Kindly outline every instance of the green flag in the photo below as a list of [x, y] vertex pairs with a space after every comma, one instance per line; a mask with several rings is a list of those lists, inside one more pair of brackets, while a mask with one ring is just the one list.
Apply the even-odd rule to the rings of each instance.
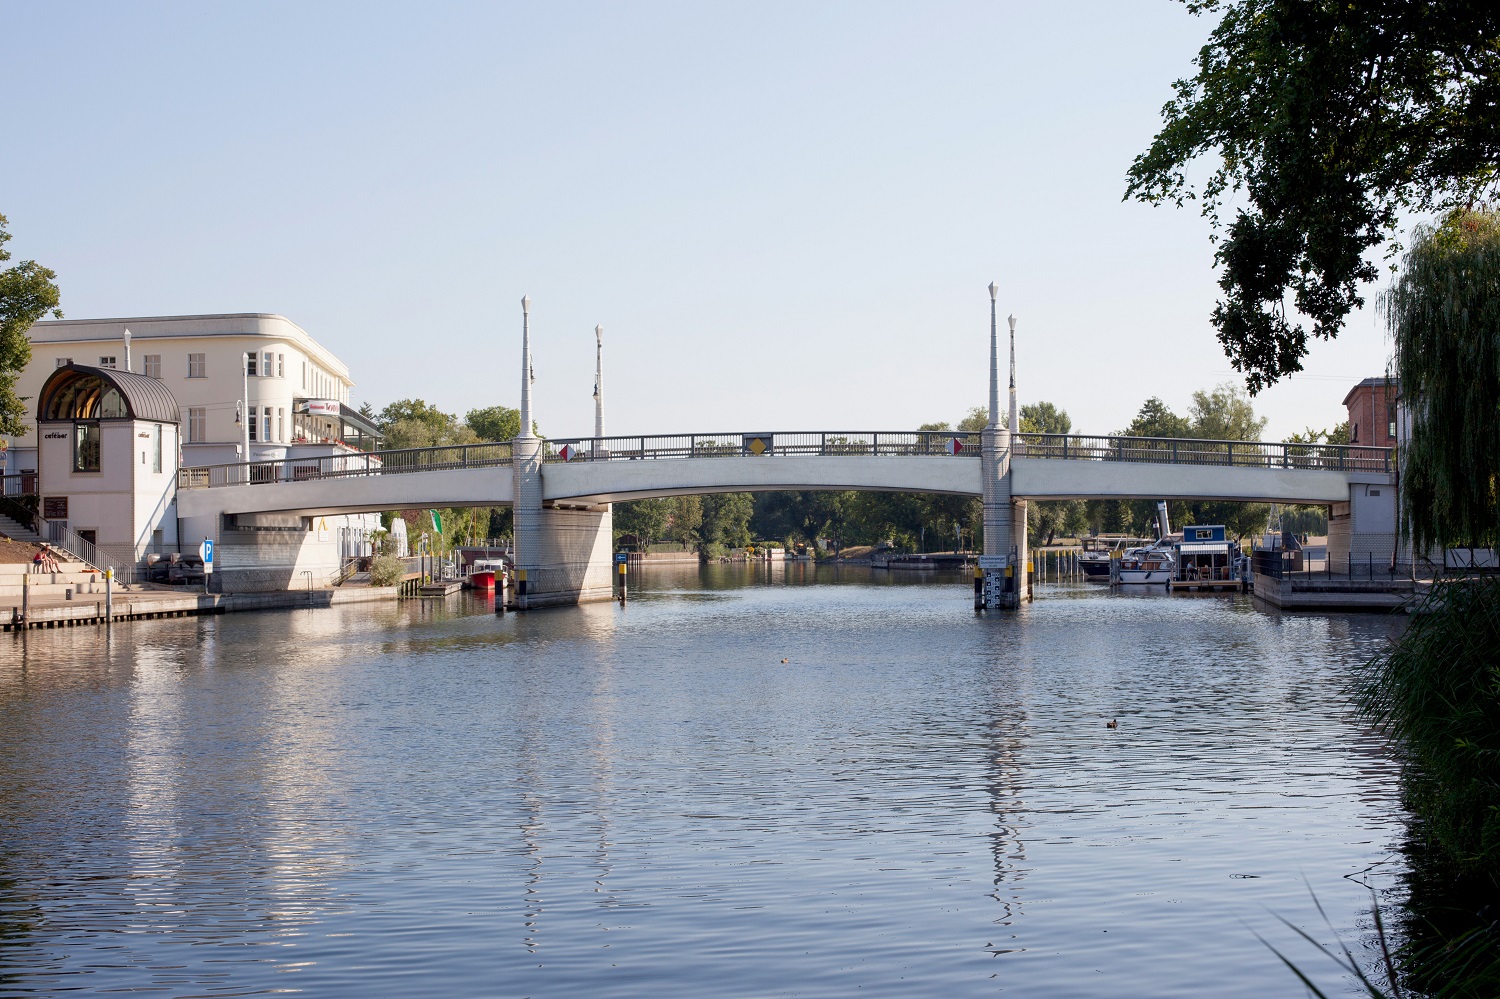
[[434, 532], [438, 534], [442, 534], [442, 525], [439, 513], [434, 509], [429, 511]]

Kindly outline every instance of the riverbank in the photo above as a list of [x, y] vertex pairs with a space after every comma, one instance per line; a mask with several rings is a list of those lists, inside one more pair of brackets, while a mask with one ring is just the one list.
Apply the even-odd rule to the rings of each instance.
[[154, 590], [120, 590], [115, 593], [108, 610], [103, 592], [82, 593], [73, 599], [30, 600], [23, 615], [20, 597], [0, 597], [0, 630], [9, 632], [30, 629], [103, 625], [111, 622], [289, 608], [312, 608], [397, 599], [398, 587], [364, 587], [259, 593], [210, 594]]

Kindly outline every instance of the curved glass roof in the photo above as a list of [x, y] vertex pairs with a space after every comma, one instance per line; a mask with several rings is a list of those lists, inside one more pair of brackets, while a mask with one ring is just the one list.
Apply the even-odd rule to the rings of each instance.
[[113, 369], [78, 365], [66, 365], [57, 369], [47, 380], [39, 393], [37, 415], [38, 422], [52, 421], [137, 419], [145, 421], [179, 423], [180, 415], [175, 397], [159, 380], [143, 375]]

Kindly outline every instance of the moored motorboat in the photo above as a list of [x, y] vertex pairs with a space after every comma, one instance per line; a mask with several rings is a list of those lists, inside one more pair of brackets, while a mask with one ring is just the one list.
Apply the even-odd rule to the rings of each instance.
[[1167, 584], [1172, 580], [1175, 570], [1175, 561], [1170, 547], [1158, 546], [1133, 549], [1115, 563], [1111, 578], [1112, 583], [1123, 585], [1142, 584]]

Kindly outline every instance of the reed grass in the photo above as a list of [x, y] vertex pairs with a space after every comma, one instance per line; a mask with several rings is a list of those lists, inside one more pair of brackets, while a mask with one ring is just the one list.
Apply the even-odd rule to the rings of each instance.
[[1358, 711], [1392, 739], [1403, 759], [1403, 800], [1416, 818], [1418, 832], [1448, 857], [1459, 875], [1489, 877], [1500, 891], [1500, 578], [1460, 579], [1435, 588], [1403, 634], [1377, 660], [1355, 696]]

